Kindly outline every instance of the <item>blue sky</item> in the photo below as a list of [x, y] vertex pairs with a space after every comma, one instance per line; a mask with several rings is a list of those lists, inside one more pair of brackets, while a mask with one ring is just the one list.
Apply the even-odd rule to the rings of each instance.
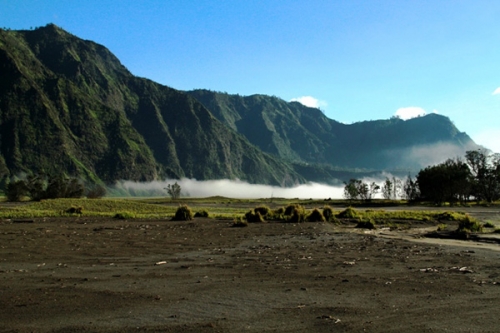
[[220, 0], [208, 1], [183, 0], [171, 1], [72, 1], [0, 0], [0, 27], [27, 29], [53, 23], [81, 38], [95, 41], [109, 48], [132, 73], [181, 90], [202, 88], [244, 95], [259, 94], [275, 95], [286, 100], [298, 99], [321, 108], [329, 118], [348, 123], [365, 120], [386, 119], [398, 113], [404, 118], [417, 114], [435, 112], [449, 117], [461, 131], [465, 131], [477, 142], [500, 153], [500, 1], [396, 0], [363, 1], [359, 0], [259, 1]]

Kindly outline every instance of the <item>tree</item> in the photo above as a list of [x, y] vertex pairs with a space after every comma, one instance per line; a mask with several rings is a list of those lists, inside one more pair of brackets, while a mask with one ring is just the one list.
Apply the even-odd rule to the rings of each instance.
[[467, 200], [470, 192], [470, 181], [471, 175], [468, 165], [459, 159], [449, 159], [441, 164], [430, 166], [420, 171], [417, 176], [417, 180], [419, 187], [422, 199], [431, 201], [438, 205], [448, 202], [453, 203], [458, 201], [463, 202]]
[[379, 192], [380, 188], [380, 186], [374, 182], [373, 181], [370, 185], [370, 195], [368, 200], [374, 199], [372, 198]]
[[409, 173], [404, 183], [402, 186], [402, 191], [404, 199], [408, 201], [413, 201], [417, 200], [420, 196], [420, 192], [417, 181], [412, 178], [410, 174]]
[[6, 194], [7, 200], [12, 202], [16, 202], [21, 200], [23, 196], [27, 195], [28, 191], [25, 181], [21, 180], [17, 180], [19, 181], [14, 181], [9, 183], [6, 188]]
[[401, 179], [394, 176], [393, 176], [392, 180], [393, 188], [392, 192], [394, 201], [395, 200], [398, 199], [401, 195], [402, 188], [403, 186], [402, 181]]
[[19, 201], [21, 197], [26, 195], [29, 196], [32, 201], [39, 201], [44, 199], [67, 198], [78, 198], [82, 196], [85, 190], [83, 185], [77, 178], [68, 178], [61, 176], [57, 176], [49, 178], [48, 179], [41, 175], [31, 175], [25, 180], [20, 180], [9, 184], [7, 191], [8, 200], [13, 201]]
[[46, 183], [47, 183], [43, 176], [39, 175], [30, 175], [29, 177], [28, 175], [26, 182], [28, 194], [30, 197], [32, 201], [39, 201], [46, 198], [45, 195]]
[[343, 182], [345, 183], [344, 192], [344, 197], [349, 200], [359, 200], [370, 201], [379, 190], [380, 186], [373, 182], [369, 185], [361, 180], [357, 179], [350, 179], [348, 183]]
[[382, 192], [383, 198], [388, 200], [393, 198], [393, 183], [390, 178], [386, 177], [386, 179], [382, 187]]
[[166, 189], [168, 194], [171, 196], [172, 200], [174, 200], [180, 198], [181, 194], [181, 186], [176, 182], [173, 184], [168, 184]]
[[360, 194], [359, 190], [362, 183], [362, 181], [357, 179], [350, 179], [348, 183], [344, 182], [345, 186], [344, 187], [344, 197], [349, 200], [354, 200], [359, 199]]
[[89, 199], [97, 199], [101, 198], [105, 196], [107, 192], [106, 187], [102, 186], [104, 185], [94, 184], [96, 185], [91, 185], [87, 190], [86, 197]]
[[493, 154], [489, 155], [486, 151], [479, 150], [467, 151], [465, 157], [472, 176], [471, 183], [471, 193], [477, 201], [484, 200], [491, 202], [500, 198], [500, 154]]
[[57, 176], [49, 179], [47, 187], [44, 192], [43, 196], [45, 199], [64, 198], [78, 198], [82, 197], [85, 191], [83, 184], [79, 182], [76, 178], [68, 178], [61, 176]]

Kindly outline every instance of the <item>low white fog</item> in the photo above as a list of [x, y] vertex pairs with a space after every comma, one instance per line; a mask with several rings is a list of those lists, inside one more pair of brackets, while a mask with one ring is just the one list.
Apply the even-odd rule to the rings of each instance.
[[343, 187], [337, 187], [316, 183], [309, 183], [290, 188], [286, 188], [268, 185], [252, 184], [238, 180], [214, 180], [200, 181], [193, 179], [184, 178], [180, 180], [169, 180], [148, 182], [146, 183], [142, 182], [122, 181], [116, 184], [116, 188], [125, 190], [131, 194], [148, 195], [154, 196], [163, 195], [167, 196], [166, 188], [168, 184], [173, 184], [176, 182], [181, 186], [182, 196], [187, 196], [199, 198], [202, 197], [221, 196], [233, 198], [263, 198], [278, 197], [282, 198], [321, 199], [330, 198], [335, 199], [339, 199], [343, 197]]

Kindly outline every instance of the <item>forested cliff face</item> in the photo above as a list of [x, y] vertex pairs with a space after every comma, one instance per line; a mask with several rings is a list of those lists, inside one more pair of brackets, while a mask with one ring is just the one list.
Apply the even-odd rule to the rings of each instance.
[[53, 24], [33, 31], [0, 31], [0, 164], [0, 176], [13, 175], [23, 172], [50, 173], [64, 173], [112, 182], [119, 179], [138, 180], [150, 180], [167, 177], [174, 178], [185, 177], [201, 179], [238, 178], [254, 183], [259, 182], [280, 185], [284, 180], [290, 184], [305, 181], [289, 165], [272, 156], [263, 153], [244, 138], [221, 123], [199, 102], [183, 92], [134, 76], [103, 46], [76, 38]]
[[477, 147], [467, 135], [458, 131], [448, 118], [436, 115], [405, 121], [398, 119], [370, 121], [346, 125], [327, 118], [320, 110], [306, 107], [296, 102], [288, 103], [276, 97], [257, 95], [245, 97], [201, 90], [184, 92], [132, 75], [109, 50], [98, 44], [80, 39], [53, 24], [31, 31], [0, 31], [0, 179], [24, 173], [62, 174], [111, 183], [120, 179], [143, 181], [167, 178], [226, 179], [240, 179], [248, 182], [288, 186], [308, 180], [330, 182], [332, 177], [348, 177], [346, 169], [363, 168], [372, 170], [417, 169], [428, 164], [437, 150], [441, 160], [447, 157], [462, 156], [464, 151]]

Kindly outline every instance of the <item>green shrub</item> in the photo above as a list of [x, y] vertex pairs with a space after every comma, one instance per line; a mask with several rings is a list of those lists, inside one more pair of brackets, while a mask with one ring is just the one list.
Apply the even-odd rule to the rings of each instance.
[[325, 218], [322, 213], [318, 209], [314, 209], [308, 216], [307, 214], [306, 221], [309, 222], [324, 222], [325, 220]]
[[247, 221], [247, 222], [252, 223], [264, 222], [264, 219], [260, 213], [260, 212], [257, 211], [257, 212], [250, 211], [245, 214], [245, 217]]
[[344, 218], [355, 219], [360, 217], [359, 213], [354, 209], [352, 207], [348, 207], [343, 211], [338, 214], [337, 215], [338, 218]]
[[261, 206], [254, 208], [254, 210], [255, 214], [260, 213], [260, 214], [262, 217], [266, 217], [271, 211], [271, 209], [269, 207], [265, 206]]
[[182, 205], [180, 206], [179, 206], [175, 213], [174, 218], [173, 216], [172, 220], [177, 221], [185, 221], [192, 220], [193, 218], [193, 213], [191, 209], [186, 205]]
[[204, 210], [197, 212], [194, 214], [194, 217], [208, 218], [209, 216], [209, 215], [208, 211]]
[[323, 212], [322, 214], [326, 221], [332, 221], [334, 218], [334, 213], [333, 209], [329, 206], [325, 206], [324, 208], [323, 206]]
[[460, 232], [482, 232], [483, 228], [482, 224], [477, 220], [471, 217], [467, 214], [466, 214], [460, 222], [457, 231]]
[[494, 231], [494, 233], [500, 233], [500, 228], [496, 228]]
[[367, 221], [359, 221], [356, 226], [356, 228], [371, 229], [376, 229], [375, 222], [371, 219]]

